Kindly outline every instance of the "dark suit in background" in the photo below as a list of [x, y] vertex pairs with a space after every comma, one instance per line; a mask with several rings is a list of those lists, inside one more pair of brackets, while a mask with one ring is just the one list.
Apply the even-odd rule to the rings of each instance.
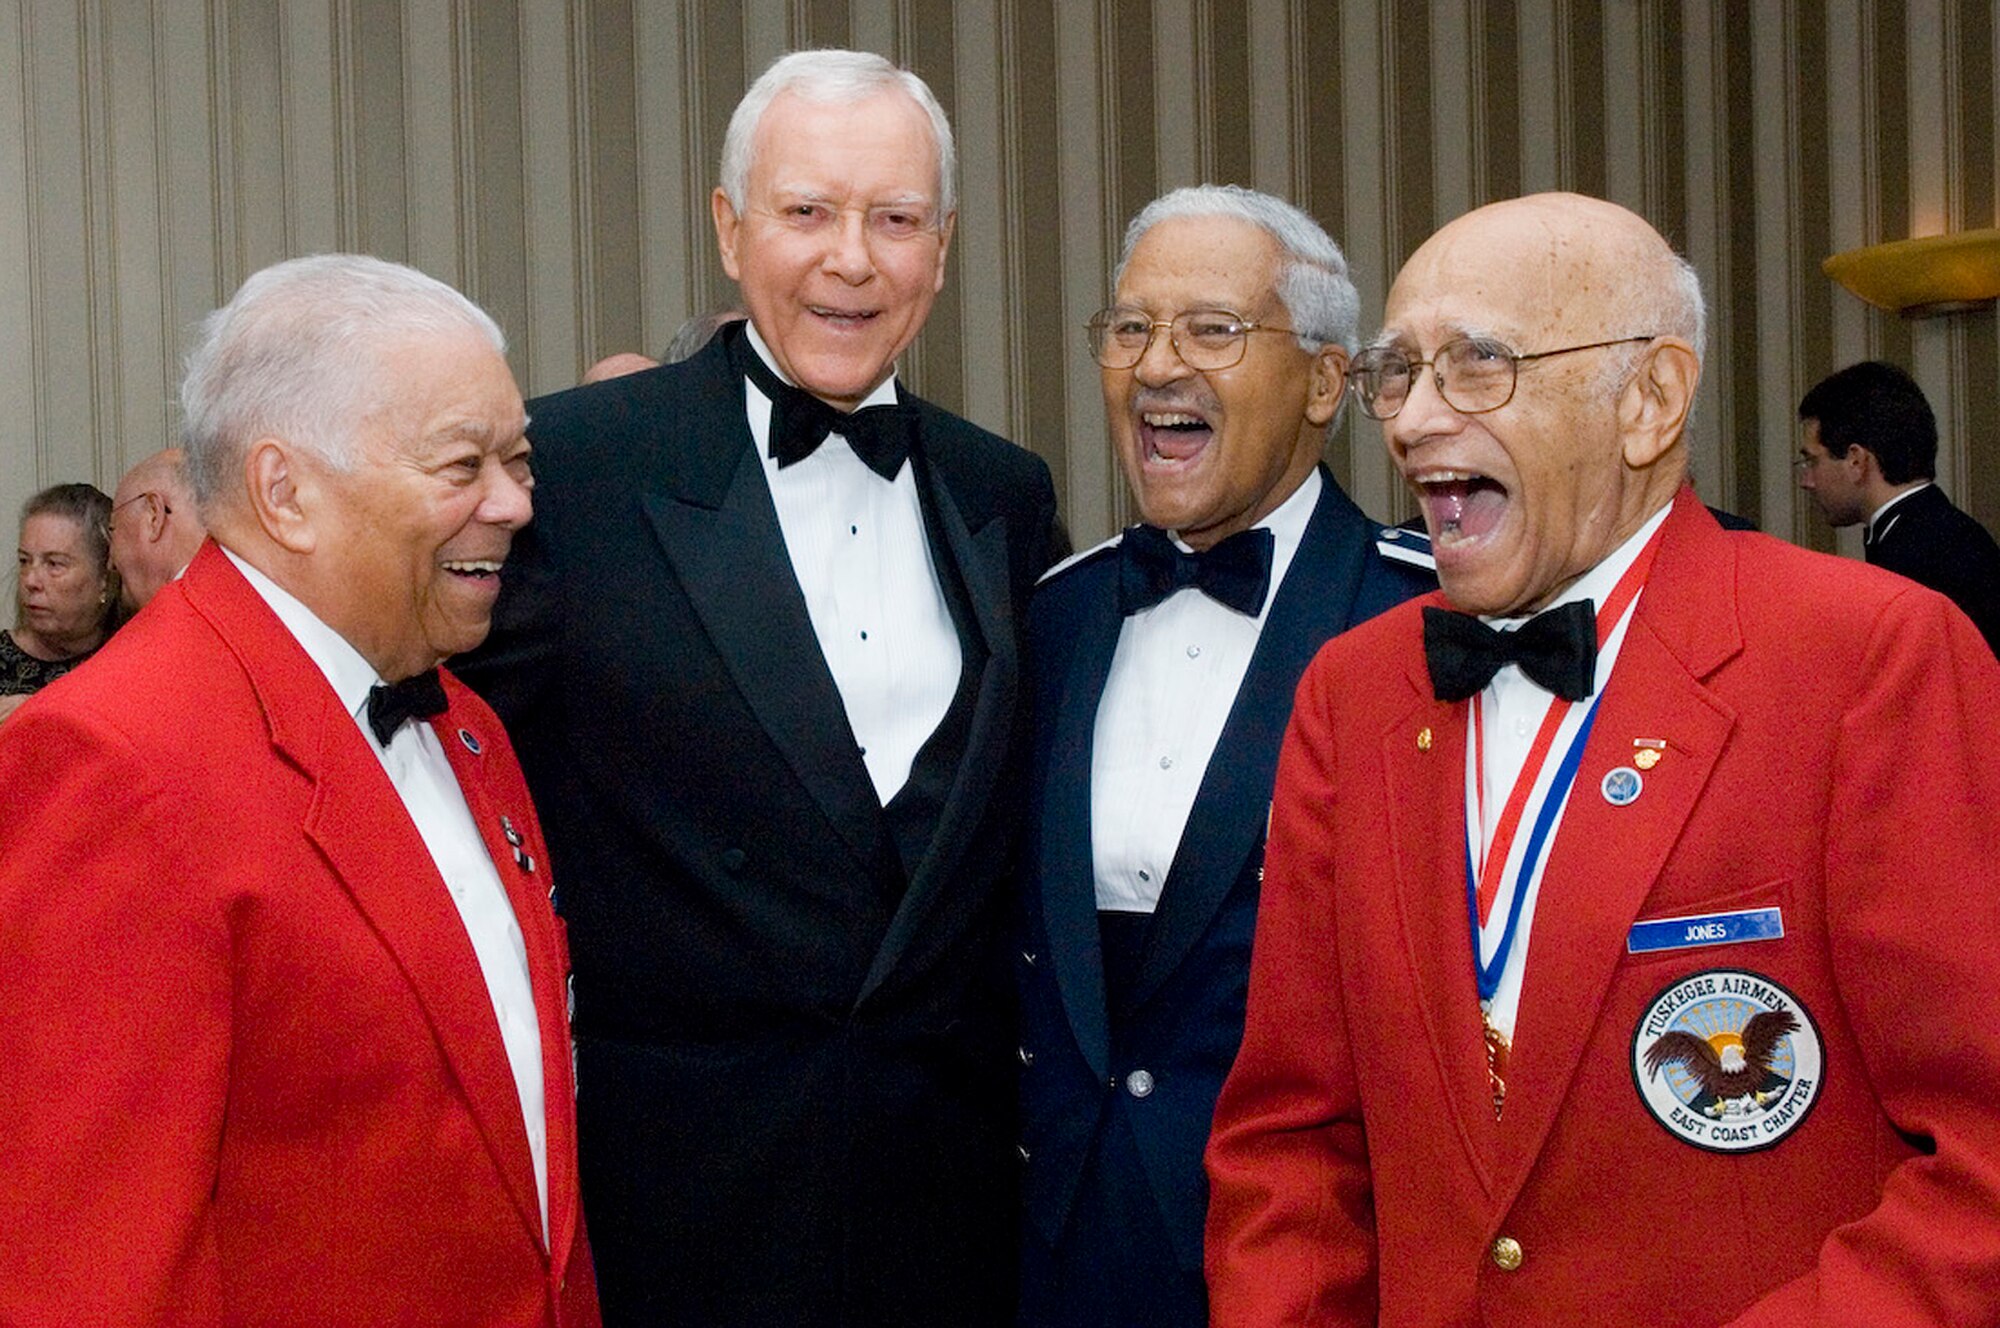
[[1932, 483], [1895, 502], [1870, 528], [1866, 549], [1867, 562], [1905, 576], [1945, 595], [1970, 617], [2000, 657], [2000, 545], [1978, 521], [1956, 507], [1939, 487]]
[[932, 555], [963, 644], [959, 696], [887, 810], [878, 802], [802, 598], [745, 416], [744, 380], [731, 363], [732, 328], [690, 360], [531, 402], [538, 512], [516, 546], [492, 641], [461, 670], [507, 720], [543, 814], [574, 955], [582, 1165], [607, 1318], [645, 1324], [977, 1324], [1009, 1317], [1013, 1283], [1014, 1054], [1002, 882], [1014, 859], [1025, 730], [1016, 722], [1018, 622], [1048, 555], [1054, 499], [1046, 466], [1033, 455], [913, 397], [922, 436], [914, 461]]

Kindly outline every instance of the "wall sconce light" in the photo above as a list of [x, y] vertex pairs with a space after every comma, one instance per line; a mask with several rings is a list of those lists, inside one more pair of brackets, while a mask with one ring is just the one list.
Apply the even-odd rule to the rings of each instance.
[[1839, 253], [1823, 260], [1822, 271], [1864, 301], [1913, 319], [1992, 306], [2000, 295], [2000, 227], [1884, 243]]

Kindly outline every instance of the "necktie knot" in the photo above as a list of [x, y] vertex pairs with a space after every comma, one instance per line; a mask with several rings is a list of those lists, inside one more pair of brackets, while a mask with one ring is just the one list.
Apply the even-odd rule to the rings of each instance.
[[768, 451], [781, 470], [811, 456], [831, 433], [839, 433], [862, 462], [884, 479], [893, 481], [913, 449], [917, 431], [914, 411], [901, 402], [868, 407], [850, 413], [839, 411], [813, 395], [783, 381], [768, 366], [750, 342], [747, 332], [736, 332], [730, 346], [733, 363], [772, 402]]
[[386, 748], [405, 720], [427, 720], [446, 711], [447, 704], [438, 669], [434, 668], [394, 683], [377, 684], [370, 689], [366, 706], [369, 725], [380, 743]]
[[1205, 551], [1191, 552], [1180, 549], [1161, 528], [1140, 524], [1127, 530], [1120, 542], [1120, 610], [1127, 616], [1158, 604], [1180, 589], [1195, 587], [1219, 603], [1251, 617], [1259, 613], [1268, 595], [1274, 544], [1272, 532], [1264, 528], [1238, 532]]
[[1423, 609], [1425, 655], [1437, 700], [1454, 703], [1478, 693], [1507, 664], [1517, 665], [1528, 678], [1559, 697], [1574, 702], [1586, 699], [1593, 693], [1597, 648], [1594, 603], [1584, 598], [1538, 614], [1511, 632], [1492, 628], [1473, 615], [1432, 607]]

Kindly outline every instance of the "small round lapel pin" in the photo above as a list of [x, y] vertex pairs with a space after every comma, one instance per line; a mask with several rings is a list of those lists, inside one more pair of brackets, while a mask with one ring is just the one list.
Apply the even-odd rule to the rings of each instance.
[[1643, 779], [1639, 772], [1629, 767], [1620, 766], [1609, 771], [1601, 781], [1601, 791], [1606, 801], [1612, 805], [1622, 807], [1628, 805], [1638, 798], [1643, 789]]

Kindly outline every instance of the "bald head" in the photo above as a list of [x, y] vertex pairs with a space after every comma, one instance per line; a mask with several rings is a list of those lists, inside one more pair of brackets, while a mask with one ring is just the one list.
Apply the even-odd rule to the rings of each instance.
[[1449, 222], [1414, 252], [1399, 275], [1390, 300], [1407, 284], [1424, 283], [1433, 296], [1460, 302], [1492, 297], [1521, 309], [1525, 331], [1555, 335], [1609, 326], [1616, 317], [1686, 342], [1700, 357], [1706, 332], [1698, 277], [1648, 222], [1627, 209], [1607, 201], [1573, 193], [1546, 193], [1489, 204]]
[[[1548, 603], [1670, 501], [1687, 470], [1682, 434], [1699, 375], [1703, 320], [1698, 279], [1650, 225], [1621, 206], [1575, 194], [1544, 194], [1484, 206], [1446, 225], [1414, 253], [1392, 285], [1379, 346], [1423, 365], [1384, 432], [1393, 458], [1418, 497], [1435, 541], [1443, 589], [1462, 609], [1491, 615], [1526, 612]], [[1491, 374], [1498, 365], [1499, 404], [1468, 389], [1473, 374]], [[1508, 355], [1515, 359], [1512, 396], [1505, 396]]]
[[586, 370], [580, 381], [584, 386], [658, 367], [661, 361], [633, 352], [618, 352], [597, 361]]
[[119, 482], [114, 497], [110, 558], [119, 575], [121, 600], [129, 612], [141, 608], [192, 559], [206, 533], [197, 511], [182, 449], [172, 448], [153, 453], [132, 467]]

